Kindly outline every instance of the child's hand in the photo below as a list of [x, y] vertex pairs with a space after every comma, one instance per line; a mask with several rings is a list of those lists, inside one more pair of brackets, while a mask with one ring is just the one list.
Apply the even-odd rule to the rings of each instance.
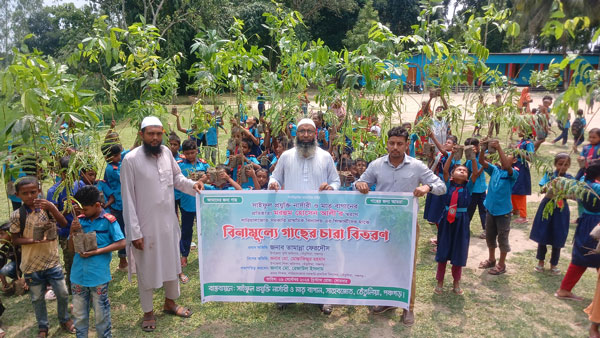
[[54, 204], [44, 199], [35, 199], [34, 201], [34, 205], [35, 209], [42, 209], [48, 211], [53, 210], [51, 209], [55, 208]]
[[116, 125], [116, 121], [114, 119], [111, 121], [110, 128], [113, 129], [114, 129]]
[[493, 140], [488, 143], [488, 147], [491, 148], [498, 150], [500, 148], [499, 141], [497, 140]]
[[74, 219], [71, 225], [70, 231], [71, 235], [73, 233], [82, 232], [82, 227], [78, 219]]
[[79, 255], [84, 258], [87, 258], [98, 254], [98, 249], [94, 250], [81, 253]]
[[246, 175], [251, 177], [254, 178], [256, 177], [256, 173], [253, 167], [252, 166], [248, 166], [244, 169], [246, 170]]

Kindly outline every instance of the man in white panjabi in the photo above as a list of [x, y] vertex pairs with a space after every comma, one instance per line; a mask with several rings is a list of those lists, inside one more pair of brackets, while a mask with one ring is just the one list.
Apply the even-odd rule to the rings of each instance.
[[153, 331], [156, 327], [156, 320], [153, 310], [153, 290], [164, 287], [165, 295], [164, 312], [183, 317], [189, 317], [192, 313], [189, 308], [177, 305], [174, 301], [180, 295], [178, 275], [182, 272], [179, 256], [180, 226], [175, 211], [174, 188], [193, 196], [202, 189], [202, 184], [188, 179], [182, 174], [169, 149], [162, 145], [163, 133], [162, 123], [155, 117], [145, 117], [141, 125], [140, 136], [143, 142], [141, 146], [134, 149], [124, 158], [121, 169], [122, 197], [127, 244], [126, 248], [131, 264], [129, 264], [129, 279], [133, 273], [137, 274], [139, 297], [144, 315], [142, 325], [143, 331]]
[[[296, 142], [295, 147], [284, 152], [278, 160], [274, 171], [269, 182], [269, 190], [277, 190], [281, 189], [299, 191], [312, 191], [335, 190], [339, 189], [340, 185], [340, 179], [332, 157], [328, 152], [318, 147], [316, 139], [316, 126], [312, 120], [305, 118], [300, 121], [297, 126]], [[325, 304], [320, 306], [323, 313], [329, 315], [332, 311], [332, 305]], [[289, 304], [281, 303], [276, 304], [280, 310], [284, 309]]]

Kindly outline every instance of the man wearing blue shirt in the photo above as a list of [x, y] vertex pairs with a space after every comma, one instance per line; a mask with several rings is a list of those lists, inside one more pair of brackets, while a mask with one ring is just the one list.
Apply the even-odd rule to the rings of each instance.
[[[506, 272], [506, 266], [505, 262], [507, 254], [510, 250], [509, 239], [510, 226], [512, 207], [511, 196], [513, 187], [519, 175], [518, 171], [513, 169], [512, 165], [517, 161], [512, 155], [506, 155], [497, 141], [490, 142], [489, 147], [497, 149], [500, 159], [502, 167], [500, 168], [495, 165], [489, 163], [485, 160], [485, 156], [480, 156], [479, 161], [486, 173], [490, 176], [488, 192], [484, 204], [487, 210], [486, 221], [486, 240], [489, 252], [489, 258], [479, 264], [479, 268], [485, 269], [489, 268], [488, 273], [495, 275], [499, 275]], [[500, 258], [496, 265], [495, 250], [497, 246], [500, 248]]]

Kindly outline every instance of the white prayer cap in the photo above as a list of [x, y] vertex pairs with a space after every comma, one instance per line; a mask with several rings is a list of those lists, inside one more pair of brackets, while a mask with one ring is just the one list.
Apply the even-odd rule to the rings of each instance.
[[305, 124], [309, 124], [310, 125], [316, 129], [316, 126], [312, 119], [306, 118], [302, 118], [304, 119], [300, 120], [297, 126], [298, 128], [303, 125]]
[[149, 126], [158, 126], [163, 127], [163, 125], [162, 123], [157, 117], [153, 116], [149, 116], [144, 118], [141, 124], [141, 129], [143, 129]]

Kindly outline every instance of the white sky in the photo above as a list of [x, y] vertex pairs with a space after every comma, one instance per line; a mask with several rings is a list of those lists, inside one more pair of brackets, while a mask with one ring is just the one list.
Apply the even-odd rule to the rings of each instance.
[[76, 7], [81, 7], [89, 2], [86, 0], [44, 0], [44, 5], [49, 6], [59, 4], [70, 3], [74, 3]]

